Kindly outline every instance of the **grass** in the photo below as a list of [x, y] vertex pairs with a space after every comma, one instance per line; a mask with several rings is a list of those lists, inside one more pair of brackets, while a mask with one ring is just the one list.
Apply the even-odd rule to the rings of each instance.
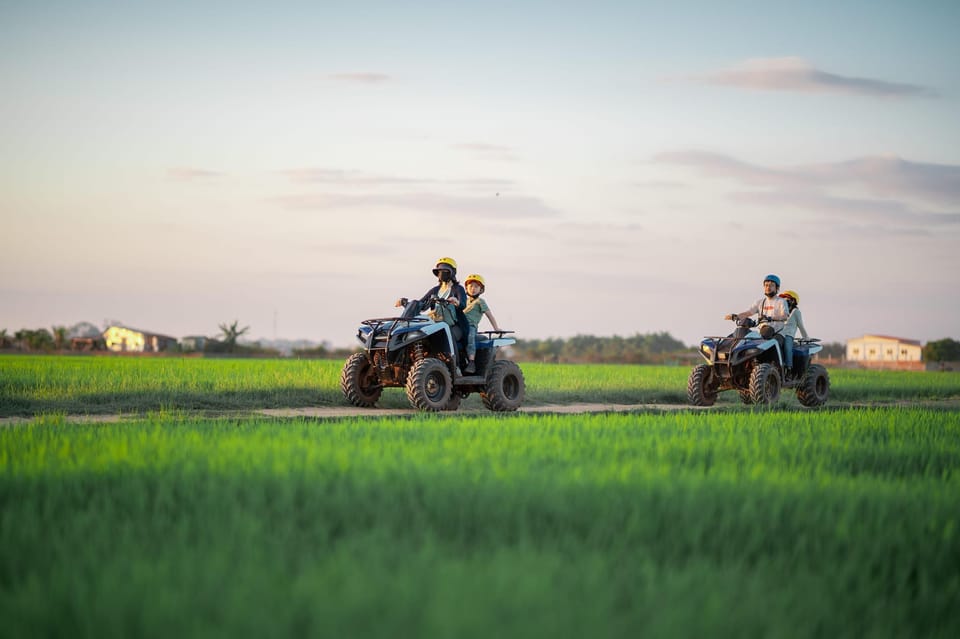
[[[244, 409], [347, 405], [337, 385], [342, 362], [327, 360], [266, 360], [0, 355], [0, 416], [28, 416], [50, 413], [102, 414], [135, 413], [162, 410], [236, 411]], [[591, 402], [635, 404], [652, 403], [686, 403], [687, 367], [619, 365], [522, 364], [527, 383], [527, 404]], [[866, 371], [841, 369], [832, 371], [831, 399], [838, 402], [878, 402], [960, 399], [960, 372], [936, 373]], [[386, 389], [380, 403], [387, 408], [409, 407], [402, 389]], [[733, 392], [721, 394], [720, 404], [738, 406], [739, 399]], [[798, 404], [789, 392], [783, 398], [787, 405]], [[478, 399], [471, 397], [465, 407], [479, 407]]]
[[692, 412], [632, 415], [495, 415], [329, 420], [199, 419], [170, 411], [115, 425], [75, 425], [54, 414], [0, 430], [0, 613], [7, 636], [334, 636], [551, 637], [614, 636], [953, 637], [960, 632], [955, 606], [960, 594], [960, 420], [954, 411], [891, 408], [836, 411]]

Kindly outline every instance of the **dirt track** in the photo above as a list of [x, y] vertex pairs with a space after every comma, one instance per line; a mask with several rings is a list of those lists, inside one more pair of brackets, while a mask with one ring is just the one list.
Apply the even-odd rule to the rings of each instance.
[[[319, 419], [353, 417], [395, 417], [417, 415], [419, 411], [409, 408], [380, 408], [364, 409], [348, 406], [326, 406], [322, 407], [299, 407], [218, 412], [213, 414], [197, 410], [197, 417], [237, 417], [264, 416], [278, 418], [298, 418]], [[575, 403], [571, 404], [547, 404], [521, 407], [518, 412], [524, 414], [580, 414], [606, 412], [657, 412], [687, 410], [723, 410], [727, 408], [745, 408], [736, 403], [722, 404], [712, 407], [696, 407], [685, 404], [626, 404]], [[827, 409], [892, 408], [902, 407], [935, 408], [943, 410], [960, 411], [960, 399], [878, 402], [828, 403]], [[126, 414], [85, 415], [66, 415], [66, 423], [109, 423], [141, 419], [147, 415]], [[486, 415], [495, 414], [482, 408], [462, 408], [455, 412], [436, 414], [443, 415]], [[0, 417], [0, 427], [32, 422], [35, 417]], [[786, 405], [779, 408], [791, 408]]]
[[[220, 414], [228, 416], [254, 416], [259, 415], [280, 418], [304, 418], [317, 419], [351, 417], [392, 417], [417, 415], [419, 411], [409, 408], [377, 408], [365, 409], [348, 406], [326, 406], [322, 407], [299, 407], [227, 412]], [[556, 404], [521, 407], [518, 412], [523, 413], [550, 413], [569, 414], [607, 412], [661, 411], [689, 409], [700, 410], [684, 404], [618, 404], [576, 403], [574, 404]], [[137, 420], [144, 415], [127, 414], [83, 415], [67, 415], [65, 418], [68, 423], [113, 423], [125, 420]], [[438, 414], [451, 415], [474, 415], [493, 414], [482, 408], [462, 408], [455, 412]], [[0, 417], [0, 426], [28, 423], [35, 419], [32, 417]]]

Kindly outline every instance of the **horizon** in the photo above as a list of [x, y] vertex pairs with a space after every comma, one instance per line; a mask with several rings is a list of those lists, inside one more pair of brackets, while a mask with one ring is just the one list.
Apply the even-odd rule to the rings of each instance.
[[209, 335], [212, 327], [237, 320], [261, 340], [286, 339], [350, 346], [360, 320], [392, 315], [397, 297], [419, 297], [436, 282], [430, 271], [441, 255], [458, 260], [460, 279], [476, 271], [488, 280], [485, 297], [500, 325], [523, 339], [667, 333], [687, 345], [731, 330], [723, 315], [743, 310], [762, 295], [762, 277], [776, 272], [786, 289], [798, 290], [808, 332], [829, 343], [877, 333], [925, 342], [960, 336], [960, 228], [960, 78], [954, 61], [960, 58], [960, 4], [937, 0], [922, 4], [764, 2], [727, 7], [709, 3], [490, 4], [471, 8], [428, 2], [409, 8], [379, 1], [359, 7], [281, 1], [268, 11], [256, 4], [215, 2], [133, 6], [108, 0], [79, 4], [57, 0], [0, 7], [0, 74], [6, 99], [0, 105], [0, 229], [0, 327], [12, 332], [109, 318], [170, 336]]

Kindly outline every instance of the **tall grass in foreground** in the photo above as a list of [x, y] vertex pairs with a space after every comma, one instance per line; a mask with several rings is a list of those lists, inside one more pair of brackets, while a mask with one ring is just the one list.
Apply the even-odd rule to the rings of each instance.
[[[0, 356], [0, 416], [52, 413], [96, 413], [141, 412], [171, 409], [216, 411], [309, 406], [346, 406], [339, 388], [340, 360], [265, 360], [60, 356]], [[527, 404], [590, 402], [634, 404], [655, 403], [686, 403], [687, 367], [624, 365], [526, 364], [522, 366], [527, 383]], [[960, 399], [960, 373], [916, 373], [848, 370], [833, 370], [832, 400], [839, 402], [944, 399]], [[386, 389], [379, 405], [388, 408], [409, 407], [402, 389]], [[720, 404], [738, 407], [740, 398], [733, 392], [721, 394]], [[791, 392], [784, 392], [784, 405], [799, 405]], [[472, 396], [465, 407], [479, 407], [479, 401]]]
[[956, 413], [908, 409], [833, 412], [691, 413], [648, 415], [416, 417], [400, 420], [277, 421], [199, 420], [156, 415], [144, 421], [81, 427], [52, 416], [0, 430], [0, 611], [6, 636], [365, 636], [522, 637], [644, 636], [954, 637], [960, 632], [955, 606], [960, 594], [960, 422]]

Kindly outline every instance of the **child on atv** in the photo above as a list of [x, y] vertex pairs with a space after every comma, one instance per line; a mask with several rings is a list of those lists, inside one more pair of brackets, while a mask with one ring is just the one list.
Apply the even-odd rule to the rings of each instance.
[[807, 338], [808, 335], [802, 320], [802, 315], [798, 306], [799, 300], [799, 296], [797, 292], [792, 290], [788, 290], [778, 296], [785, 299], [789, 308], [789, 314], [781, 332], [784, 340], [784, 356], [785, 372], [787, 377], [792, 377], [793, 353], [793, 343], [796, 332], [799, 328], [802, 338]]
[[465, 280], [465, 289], [468, 297], [468, 301], [463, 312], [469, 324], [467, 335], [466, 351], [468, 359], [464, 372], [470, 374], [475, 372], [476, 339], [478, 326], [481, 319], [485, 314], [495, 330], [500, 331], [497, 322], [485, 301], [480, 297], [485, 291], [485, 280], [480, 274], [470, 274]]

